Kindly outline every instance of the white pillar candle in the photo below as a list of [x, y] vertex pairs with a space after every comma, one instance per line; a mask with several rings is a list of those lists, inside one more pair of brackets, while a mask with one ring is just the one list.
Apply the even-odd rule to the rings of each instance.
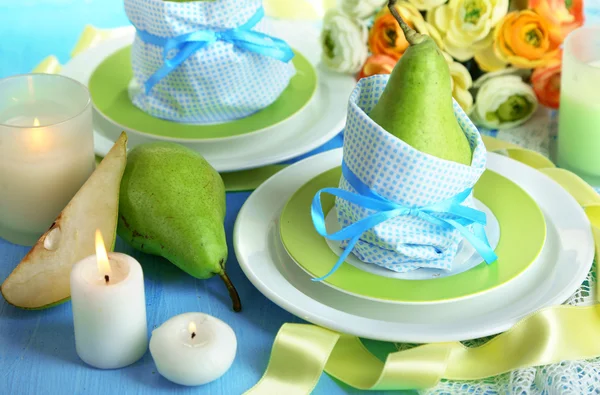
[[187, 313], [173, 317], [152, 332], [150, 343], [150, 351], [159, 372], [162, 376], [175, 383], [188, 386], [202, 385], [215, 380], [222, 376], [231, 366], [235, 358], [237, 347], [237, 342], [235, 334], [230, 326], [215, 317], [201, 313]]
[[97, 254], [86, 258], [74, 265], [70, 277], [72, 306], [77, 354], [86, 364], [103, 369], [113, 369], [123, 367], [133, 363], [140, 359], [148, 348], [146, 310], [143, 274], [140, 264], [132, 257], [119, 253], [106, 253], [101, 237], [97, 235]]
[[59, 75], [33, 74], [11, 77], [0, 81], [0, 237], [18, 244], [33, 245], [50, 225], [91, 174], [95, 165], [94, 158], [91, 104], [88, 90], [78, 82]]

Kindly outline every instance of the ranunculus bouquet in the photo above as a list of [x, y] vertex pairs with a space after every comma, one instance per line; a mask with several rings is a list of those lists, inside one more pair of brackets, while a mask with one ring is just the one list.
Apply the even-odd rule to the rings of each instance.
[[[396, 6], [403, 19], [419, 33], [430, 35], [445, 55], [452, 77], [453, 97], [478, 126], [494, 129], [510, 128], [523, 123], [531, 117], [540, 104], [557, 110], [559, 102], [562, 43], [570, 32], [583, 24], [583, 0], [399, 0]], [[356, 75], [357, 79], [376, 74], [389, 74], [408, 46], [402, 31], [387, 7], [387, 0], [341, 0], [338, 8], [330, 10], [324, 18], [322, 35], [323, 63], [332, 70]]]

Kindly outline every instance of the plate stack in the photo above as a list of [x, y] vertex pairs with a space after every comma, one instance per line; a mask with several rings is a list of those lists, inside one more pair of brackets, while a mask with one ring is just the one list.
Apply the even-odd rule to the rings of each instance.
[[356, 83], [353, 77], [329, 72], [317, 66], [320, 58], [319, 31], [313, 26], [305, 22], [285, 22], [270, 20], [273, 34], [287, 42], [295, 52], [293, 61], [296, 73], [285, 90], [273, 104], [251, 115], [231, 122], [197, 125], [180, 123], [154, 117], [134, 106], [129, 97], [128, 90], [133, 73], [131, 63], [131, 49], [135, 36], [135, 28], [124, 29], [121, 35], [102, 42], [71, 60], [63, 69], [61, 73], [79, 81], [89, 87], [94, 108], [95, 152], [102, 157], [106, 154], [123, 130], [128, 133], [130, 147], [152, 141], [171, 141], [185, 145], [199, 152], [220, 172], [236, 171], [281, 162], [306, 153], [322, 145], [341, 131], [345, 123], [348, 98]]
[[[333, 275], [320, 282], [313, 281], [329, 272], [342, 252], [338, 243], [322, 238], [312, 226], [311, 203], [316, 192], [325, 187], [337, 187], [341, 175], [342, 149], [308, 158], [278, 173], [253, 193], [239, 213], [234, 233], [235, 251], [241, 266], [252, 283], [268, 298], [286, 310], [310, 322], [338, 331], [366, 338], [386, 341], [419, 343], [467, 340], [497, 334], [508, 329], [524, 317], [544, 307], [563, 303], [574, 293], [585, 279], [593, 262], [594, 244], [588, 219], [579, 205], [562, 187], [538, 171], [519, 162], [495, 153], [488, 153], [487, 169], [474, 188], [475, 205], [487, 215], [486, 234], [499, 259], [489, 266], [467, 243], [462, 243], [450, 271], [438, 269], [420, 269], [405, 273], [399, 273], [361, 262], [352, 254]], [[322, 200], [329, 234], [338, 230], [333, 198]]]

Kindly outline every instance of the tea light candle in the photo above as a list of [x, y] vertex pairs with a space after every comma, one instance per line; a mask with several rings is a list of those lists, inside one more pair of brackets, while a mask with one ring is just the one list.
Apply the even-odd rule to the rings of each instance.
[[123, 367], [133, 363], [140, 359], [146, 351], [148, 346], [146, 312], [143, 274], [140, 264], [130, 256], [118, 253], [106, 253], [101, 234], [96, 232], [96, 255], [84, 259], [73, 266], [70, 279], [72, 307], [77, 355], [87, 364], [102, 369], [111, 369]]
[[0, 237], [17, 244], [32, 245], [49, 227], [61, 211], [93, 172], [95, 164], [91, 107], [89, 93], [83, 85], [66, 77], [56, 75], [33, 74], [11, 77], [0, 81]]
[[237, 342], [235, 334], [230, 326], [215, 317], [201, 313], [187, 313], [171, 318], [153, 331], [150, 343], [150, 351], [159, 372], [162, 376], [175, 383], [188, 386], [202, 385], [215, 380], [222, 376], [231, 366], [235, 358], [237, 347]]

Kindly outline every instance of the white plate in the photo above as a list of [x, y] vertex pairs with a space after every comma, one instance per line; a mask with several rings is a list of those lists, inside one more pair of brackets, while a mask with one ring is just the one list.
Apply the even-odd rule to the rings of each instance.
[[[216, 139], [193, 142], [179, 142], [202, 154], [219, 172], [235, 171], [259, 167], [284, 161], [299, 156], [319, 147], [337, 135], [344, 127], [346, 116], [348, 99], [356, 84], [353, 77], [327, 71], [319, 63], [320, 56], [319, 31], [309, 23], [292, 23], [273, 20], [272, 24], [274, 32], [303, 54], [312, 63], [316, 66], [319, 81], [315, 96], [305, 108], [289, 122], [285, 122], [267, 133], [257, 132], [241, 136], [234, 139]], [[80, 54], [67, 63], [60, 73], [77, 80], [87, 85], [94, 70], [105, 58], [133, 41], [134, 35], [133, 28], [122, 29], [121, 35], [100, 43], [96, 46]], [[105, 156], [123, 129], [94, 111], [95, 150], [98, 155]], [[128, 130], [128, 146], [132, 148], [140, 144], [158, 140], [151, 136]]]
[[594, 257], [594, 246], [589, 223], [583, 211], [566, 191], [551, 179], [523, 164], [497, 154], [489, 154], [488, 167], [516, 183], [534, 198], [544, 213], [548, 226], [547, 242], [540, 256], [542, 264], [536, 266], [537, 270], [527, 270], [526, 275], [535, 276], [528, 287], [497, 295], [491, 301], [485, 294], [480, 297], [450, 303], [424, 306], [396, 305], [362, 299], [337, 291], [326, 285], [315, 282], [290, 259], [280, 241], [278, 223], [281, 210], [293, 193], [308, 181], [323, 172], [340, 165], [343, 151], [339, 149], [311, 157], [285, 169], [268, 180], [251, 195], [239, 213], [234, 230], [234, 247], [240, 265], [248, 278], [265, 296], [286, 310], [307, 321], [338, 331], [362, 337], [386, 341], [421, 343], [466, 340], [500, 333], [508, 329], [524, 317], [541, 308], [562, 303], [577, 290], [589, 271]]

